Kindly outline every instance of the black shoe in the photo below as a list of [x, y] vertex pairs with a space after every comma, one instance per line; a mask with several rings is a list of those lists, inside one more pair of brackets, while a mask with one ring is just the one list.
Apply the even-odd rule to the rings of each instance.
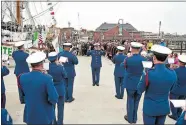
[[72, 100], [67, 100], [67, 102], [71, 103], [72, 102], [76, 99], [74, 98], [70, 99]]
[[95, 84], [98, 86], [99, 86], [99, 83]]
[[95, 84], [92, 84], [92, 86], [95, 86]]
[[126, 114], [124, 117], [124, 118], [127, 122], [128, 120], [128, 118]]
[[114, 96], [118, 99], [121, 99], [116, 95]]
[[174, 120], [177, 120], [177, 118], [172, 115], [168, 115], [168, 117]]

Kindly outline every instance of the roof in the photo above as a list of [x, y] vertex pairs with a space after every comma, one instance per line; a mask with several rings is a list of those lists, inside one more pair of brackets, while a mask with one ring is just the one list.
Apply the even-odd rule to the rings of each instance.
[[[117, 24], [115, 24], [107, 23], [106, 22], [102, 24], [96, 29], [97, 32], [101, 32], [99, 31], [103, 32], [107, 31], [119, 25]], [[132, 31], [136, 31], [138, 30], [131, 25], [132, 24], [126, 23], [125, 24], [121, 24], [123, 25], [123, 29], [126, 29], [124, 30], [131, 32]]]

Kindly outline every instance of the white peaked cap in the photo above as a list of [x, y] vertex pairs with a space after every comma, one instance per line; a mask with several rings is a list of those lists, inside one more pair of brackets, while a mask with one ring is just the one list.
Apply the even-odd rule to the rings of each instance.
[[131, 54], [132, 53], [127, 53], [127, 56], [130, 56]]
[[65, 43], [62, 45], [67, 46], [71, 46], [73, 44], [69, 43]]
[[151, 48], [151, 51], [156, 52], [162, 54], [171, 54], [172, 52], [173, 51], [168, 48], [167, 47], [155, 44], [155, 46], [154, 44]]
[[99, 46], [100, 44], [99, 43], [95, 43], [94, 46]]
[[16, 42], [15, 45], [17, 47], [24, 45], [25, 41], [18, 41], [20, 42]]
[[126, 48], [122, 46], [117, 46], [117, 49], [120, 50], [124, 50]]
[[142, 55], [147, 55], [147, 52], [146, 51], [142, 51], [141, 54]]
[[26, 60], [27, 62], [28, 63], [32, 63], [30, 64], [37, 63], [38, 63], [44, 60], [45, 60], [46, 56], [47, 55], [43, 52], [36, 52], [34, 53], [30, 55], [29, 54], [29, 58], [28, 56]]
[[56, 52], [51, 52], [47, 55], [50, 57], [58, 56], [56, 55], [59, 53]]
[[141, 43], [135, 42], [131, 42], [131, 46], [137, 48], [139, 48], [143, 46]]
[[180, 61], [186, 63], [186, 55], [179, 55], [178, 58]]

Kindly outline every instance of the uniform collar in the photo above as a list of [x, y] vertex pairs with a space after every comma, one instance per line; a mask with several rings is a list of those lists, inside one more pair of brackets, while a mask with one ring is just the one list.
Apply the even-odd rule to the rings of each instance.
[[181, 66], [178, 68], [186, 68], [185, 66]]
[[155, 64], [155, 68], [164, 68], [165, 66], [165, 64]]

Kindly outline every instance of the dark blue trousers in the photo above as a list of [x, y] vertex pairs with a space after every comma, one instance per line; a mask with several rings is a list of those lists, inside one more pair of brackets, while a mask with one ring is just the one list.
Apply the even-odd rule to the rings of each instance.
[[96, 68], [92, 67], [92, 78], [94, 86], [96, 83], [98, 85], [99, 84], [100, 76], [100, 71], [101, 67]]
[[115, 82], [116, 96], [119, 98], [123, 98], [124, 94], [124, 85], [123, 87], [124, 82], [123, 84], [124, 77], [119, 77], [115, 76]]
[[[63, 96], [59, 96], [57, 106], [57, 121], [56, 119], [54, 120], [56, 125], [57, 124], [63, 125], [64, 111], [64, 103], [65, 101]], [[56, 105], [55, 108], [56, 110]]]
[[166, 115], [158, 116], [151, 116], [145, 115], [143, 112], [143, 120], [145, 125], [164, 125], [164, 123], [166, 119]]
[[5, 108], [6, 102], [6, 94], [4, 93], [2, 94], [1, 95], [1, 108]]
[[65, 79], [65, 93], [66, 91], [65, 96], [65, 100], [71, 101], [73, 98], [73, 93], [74, 79], [76, 77], [71, 77], [73, 78], [69, 78]]
[[142, 95], [138, 95], [137, 97], [137, 90], [127, 90], [127, 110], [128, 122], [131, 123], [136, 123], [137, 121], [137, 115], [138, 107], [141, 96]]
[[[22, 89], [18, 87], [19, 99], [21, 104], [24, 104], [25, 102], [24, 98], [25, 98], [22, 90], [20, 90]], [[16, 76], [17, 78], [17, 85], [18, 83], [18, 76]]]
[[[177, 120], [179, 118], [182, 112], [182, 108], [175, 108], [173, 104], [171, 103], [173, 102], [170, 102], [170, 106], [172, 114], [172, 116], [176, 118]], [[170, 93], [170, 99], [181, 100], [185, 99], [185, 96], [182, 96], [176, 95], [172, 93]]]

